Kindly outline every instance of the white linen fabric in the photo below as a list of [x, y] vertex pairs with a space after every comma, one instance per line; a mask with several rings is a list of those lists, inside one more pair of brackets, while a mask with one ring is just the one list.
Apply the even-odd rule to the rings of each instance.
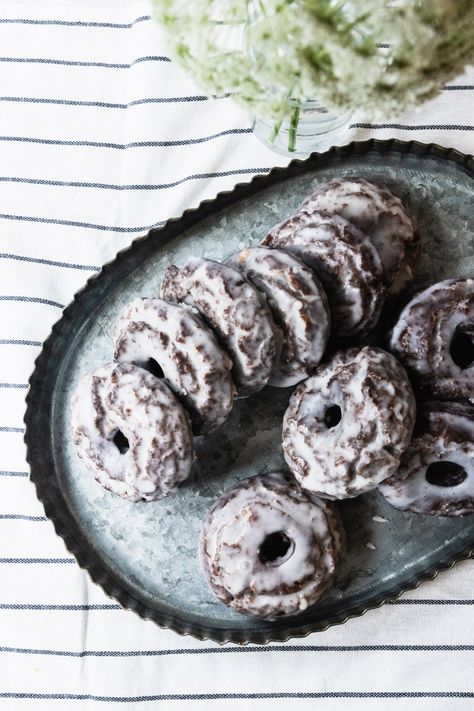
[[[23, 440], [24, 399], [29, 376], [44, 339], [77, 289], [121, 248], [154, 225], [285, 160], [262, 147], [252, 135], [250, 118], [228, 99], [209, 100], [168, 58], [166, 46], [146, 0], [86, 2], [0, 2], [0, 524], [0, 708], [39, 710], [184, 709], [271, 710], [339, 709], [442, 711], [474, 708], [473, 649], [474, 615], [473, 562], [465, 562], [391, 604], [345, 624], [283, 645], [272, 644], [263, 648], [226, 646], [180, 637], [119, 608], [80, 569], [46, 519], [28, 477]], [[395, 137], [432, 141], [473, 153], [474, 70], [469, 70], [422, 109], [381, 125], [355, 121], [346, 140]]]

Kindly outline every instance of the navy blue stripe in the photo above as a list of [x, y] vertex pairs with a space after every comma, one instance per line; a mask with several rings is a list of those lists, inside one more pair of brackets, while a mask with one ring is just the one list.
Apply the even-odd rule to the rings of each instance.
[[443, 90], [449, 90], [454, 91], [458, 90], [461, 91], [465, 91], [474, 90], [474, 85], [445, 85], [444, 87], [443, 85]]
[[[61, 267], [74, 269], [92, 271], [100, 271], [100, 267], [93, 265], [89, 265], [51, 260], [41, 258], [31, 257], [9, 253], [0, 253], [0, 259], [9, 259], [40, 264], [44, 265]], [[36, 343], [35, 341], [30, 343]]]
[[199, 647], [195, 648], [160, 649], [154, 650], [99, 650], [69, 651], [49, 649], [22, 648], [18, 647], [0, 646], [0, 653], [25, 654], [74, 658], [124, 658], [174, 656], [193, 655], [266, 653], [313, 652], [334, 653], [378, 651], [395, 652], [399, 651], [408, 652], [462, 652], [474, 650], [474, 645], [380, 645], [291, 645], [245, 646], [212, 647], [208, 648]]
[[162, 226], [164, 221], [159, 222], [149, 225], [138, 227], [121, 227], [105, 225], [54, 218], [49, 218], [29, 216], [20, 215], [0, 214], [0, 219], [38, 223], [50, 224], [91, 229], [121, 233], [139, 233], [146, 232], [153, 228]]
[[76, 562], [74, 558], [0, 558], [0, 563], [3, 564], [71, 564]]
[[[4, 214], [0, 214], [0, 219], [20, 221], [25, 221], [37, 223], [51, 224], [76, 227], [121, 233], [142, 233], [163, 225], [165, 221], [161, 221], [153, 224], [143, 226], [131, 227], [124, 227], [105, 225], [76, 221], [67, 220], [55, 218], [48, 218], [20, 215]], [[222, 177], [229, 175], [239, 174], [242, 171], [227, 171], [229, 172], [217, 174], [207, 174], [211, 177]], [[268, 172], [270, 168], [266, 168], [262, 171]]]
[[[79, 611], [112, 610], [122, 610], [121, 606], [117, 604], [44, 604], [10, 603], [0, 603], [0, 610], [21, 610], [44, 611]], [[31, 653], [37, 653], [36, 650], [32, 651]], [[8, 651], [7, 647], [2, 651]]]
[[[121, 611], [123, 608], [117, 604], [94, 605], [72, 604], [31, 604], [14, 603], [10, 604], [0, 604], [0, 609], [11, 610], [41, 610], [52, 611], [56, 610], [61, 611], [76, 611], [102, 609]], [[434, 605], [444, 604], [467, 605], [474, 604], [474, 600], [433, 600], [423, 601], [411, 600], [407, 602], [414, 604], [425, 604], [425, 602]], [[28, 477], [28, 472], [0, 472], [0, 475]], [[235, 651], [244, 651], [253, 649], [249, 647], [235, 649]], [[387, 604], [397, 604], [395, 601]], [[388, 645], [382, 645], [385, 649]], [[285, 649], [290, 648], [285, 645]], [[275, 648], [271, 647], [268, 651]], [[224, 651], [228, 648], [223, 648]]]
[[24, 433], [26, 429], [19, 427], [0, 426], [0, 432], [15, 433]]
[[196, 180], [218, 178], [244, 174], [254, 174], [268, 172], [270, 168], [243, 168], [234, 170], [208, 173], [193, 174], [172, 182], [159, 184], [127, 184], [123, 185], [117, 184], [73, 181], [65, 181], [34, 178], [27, 178], [7, 176], [0, 176], [0, 182], [22, 183], [58, 187], [88, 188], [97, 189], [116, 190], [120, 191], [127, 190], [159, 190], [171, 188], [192, 180]]
[[4, 470], [0, 470], [0, 476], [9, 477], [15, 477], [26, 478], [30, 475], [29, 474], [28, 472], [18, 471]]
[[19, 692], [0, 692], [0, 698], [50, 700], [77, 700], [121, 703], [133, 703], [159, 701], [237, 700], [278, 699], [311, 699], [334, 698], [429, 698], [474, 698], [474, 692], [449, 691], [419, 691], [391, 692], [385, 691], [375, 692], [325, 691], [327, 692], [270, 692], [240, 693], [210, 693], [188, 694], [163, 694], [132, 696], [106, 696], [90, 694]]
[[50, 65], [69, 66], [120, 69], [129, 69], [137, 64], [145, 62], [171, 62], [170, 57], [156, 55], [158, 56], [149, 55], [149, 56], [140, 57], [129, 63], [114, 63], [94, 61], [71, 60], [67, 60], [47, 58], [6, 57], [0, 57], [0, 62], [11, 63], [33, 63]]
[[77, 106], [102, 108], [119, 109], [127, 109], [131, 107], [146, 104], [160, 104], [175, 103], [198, 102], [207, 101], [211, 99], [220, 99], [229, 98], [229, 94], [211, 97], [203, 95], [189, 96], [165, 97], [160, 97], [139, 99], [124, 103], [61, 99], [57, 99], [41, 97], [26, 97], [0, 96], [0, 101], [7, 102], [23, 103], [46, 104]]
[[51, 20], [20, 18], [0, 18], [0, 24], [14, 24], [37, 25], [53, 25], [62, 26], [85, 27], [90, 28], [95, 27], [119, 29], [128, 29], [141, 22], [152, 20], [150, 15], [145, 15], [137, 18], [129, 23], [94, 22], [84, 21]]
[[453, 599], [397, 599], [399, 600], [388, 601], [387, 605], [388, 604], [395, 605], [474, 605], [474, 599], [457, 600]]
[[235, 128], [225, 130], [208, 136], [195, 138], [157, 141], [140, 141], [127, 143], [99, 142], [95, 141], [77, 140], [43, 139], [44, 138], [9, 136], [0, 136], [0, 141], [21, 142], [45, 145], [104, 148], [122, 150], [133, 148], [170, 147], [192, 145], [198, 144], [213, 140], [220, 137], [229, 135], [252, 134], [253, 128]]
[[48, 305], [57, 307], [63, 310], [64, 305], [58, 302], [51, 300], [38, 297], [25, 296], [9, 295], [0, 295], [0, 301], [6, 301], [23, 302], [36, 303]]
[[0, 388], [13, 389], [26, 389], [29, 387], [28, 384], [20, 383], [0, 383]]
[[48, 520], [45, 516], [32, 516], [20, 514], [0, 514], [0, 520], [21, 520], [37, 522], [44, 521]]
[[32, 346], [36, 346], [38, 347], [42, 345], [40, 341], [36, 341], [20, 339], [0, 339], [0, 345], [13, 345]]
[[381, 124], [363, 123], [352, 123], [349, 128], [376, 129], [390, 129], [413, 130], [449, 130], [472, 131], [474, 130], [474, 126], [452, 124], [428, 125], [408, 125], [392, 123]]

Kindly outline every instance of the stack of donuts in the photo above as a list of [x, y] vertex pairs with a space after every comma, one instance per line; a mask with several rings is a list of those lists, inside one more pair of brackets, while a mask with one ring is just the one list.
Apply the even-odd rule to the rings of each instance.
[[283, 420], [283, 449], [288, 471], [255, 476], [238, 483], [216, 501], [203, 524], [200, 547], [204, 571], [213, 592], [232, 609], [269, 620], [298, 613], [316, 602], [332, 586], [346, 541], [334, 500], [355, 497], [378, 487], [388, 502], [399, 509], [444, 516], [461, 516], [474, 512], [474, 381], [470, 368], [474, 363], [474, 279], [447, 280], [422, 291], [405, 307], [387, 338], [388, 349], [364, 345], [364, 339], [378, 323], [385, 298], [400, 293], [412, 280], [419, 247], [418, 231], [401, 200], [385, 188], [354, 177], [321, 185], [292, 214], [270, 230], [259, 245], [230, 256], [224, 263], [192, 257], [181, 267], [168, 266], [156, 298], [137, 298], [122, 310], [116, 325], [113, 361], [81, 379], [72, 401], [72, 424], [77, 451], [103, 487], [131, 501], [153, 501], [168, 495], [190, 475], [193, 459], [193, 436], [205, 436], [224, 424], [236, 398], [248, 397], [266, 387], [295, 387]]

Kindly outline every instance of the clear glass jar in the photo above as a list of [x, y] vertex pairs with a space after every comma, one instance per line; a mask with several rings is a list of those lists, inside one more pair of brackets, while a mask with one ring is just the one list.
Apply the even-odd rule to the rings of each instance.
[[348, 111], [343, 114], [336, 114], [328, 110], [319, 102], [315, 100], [306, 100], [300, 103], [290, 101], [291, 118], [276, 124], [273, 120], [267, 120], [260, 118], [255, 119], [253, 129], [255, 136], [269, 148], [283, 155], [307, 155], [314, 151], [321, 152], [342, 141], [348, 130], [352, 112]]

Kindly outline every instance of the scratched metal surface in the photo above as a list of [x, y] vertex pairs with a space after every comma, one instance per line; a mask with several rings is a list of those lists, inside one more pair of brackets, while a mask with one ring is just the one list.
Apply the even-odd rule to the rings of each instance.
[[80, 376], [112, 360], [114, 322], [121, 307], [136, 296], [157, 294], [163, 271], [168, 263], [181, 264], [191, 254], [219, 260], [248, 245], [257, 243], [271, 226], [293, 210], [315, 185], [337, 177], [360, 176], [387, 185], [404, 200], [418, 221], [423, 248], [416, 280], [420, 287], [447, 277], [474, 275], [474, 235], [472, 213], [474, 179], [468, 164], [447, 160], [445, 156], [399, 152], [397, 143], [372, 144], [363, 152], [333, 152], [331, 156], [258, 181], [238, 199], [205, 206], [188, 224], [174, 223], [172, 231], [156, 232], [124, 253], [82, 292], [51, 337], [33, 375], [27, 418], [27, 440], [33, 477], [46, 510], [70, 549], [107, 592], [141, 614], [178, 631], [221, 641], [260, 642], [306, 634], [373, 607], [465, 555], [474, 545], [474, 517], [459, 520], [425, 517], [393, 510], [376, 491], [339, 505], [348, 535], [348, 552], [333, 589], [319, 604], [296, 617], [272, 623], [250, 619], [229, 610], [214, 598], [202, 575], [196, 550], [200, 526], [210, 506], [223, 491], [243, 477], [284, 467], [281, 445], [281, 422], [291, 390], [268, 388], [250, 399], [237, 401], [230, 418], [214, 435], [195, 439], [197, 461], [191, 477], [176, 493], [159, 502], [132, 504], [103, 490], [75, 453], [69, 425], [71, 395]]

